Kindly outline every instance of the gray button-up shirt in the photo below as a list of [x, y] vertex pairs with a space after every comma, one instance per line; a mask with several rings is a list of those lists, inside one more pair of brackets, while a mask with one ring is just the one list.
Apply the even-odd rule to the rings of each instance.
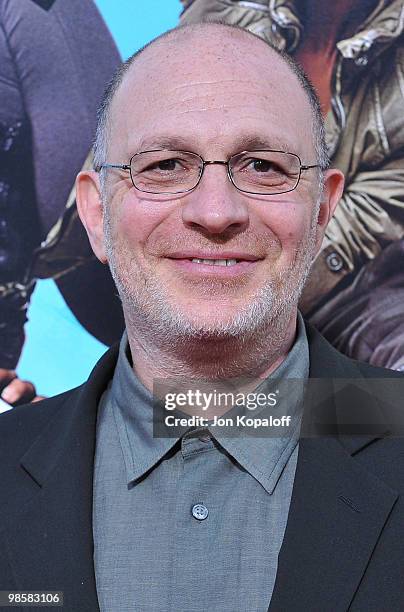
[[[132, 369], [127, 338], [124, 333], [113, 379], [102, 397], [99, 407], [94, 478], [93, 530], [95, 575], [101, 612], [263, 612], [268, 609], [276, 576], [278, 555], [286, 526], [297, 460], [299, 427], [294, 425], [284, 437], [222, 437], [220, 431], [197, 428], [176, 439], [153, 437], [152, 395], [140, 382]], [[303, 321], [299, 313], [297, 338], [285, 360], [269, 377], [307, 380], [309, 368], [308, 345]], [[291, 394], [286, 412], [295, 425], [301, 413], [301, 399]]]

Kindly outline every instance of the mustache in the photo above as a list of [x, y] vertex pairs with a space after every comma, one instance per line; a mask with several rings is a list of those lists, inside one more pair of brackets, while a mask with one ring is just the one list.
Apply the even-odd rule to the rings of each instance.
[[165, 237], [159, 238], [155, 237], [148, 245], [148, 251], [157, 256], [166, 256], [179, 251], [187, 251], [198, 250], [212, 255], [217, 254], [220, 250], [220, 246], [227, 251], [243, 252], [253, 254], [259, 257], [264, 257], [268, 254], [268, 250], [275, 247], [280, 248], [281, 244], [278, 238], [274, 235], [262, 234], [263, 235], [251, 234], [247, 234], [229, 237], [225, 238], [221, 235], [211, 236], [207, 239], [193, 234], [183, 234], [174, 236], [169, 239]]

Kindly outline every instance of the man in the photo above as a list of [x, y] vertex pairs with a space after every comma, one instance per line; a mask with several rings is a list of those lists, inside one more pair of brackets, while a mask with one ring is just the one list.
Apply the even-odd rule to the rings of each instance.
[[[312, 88], [296, 66], [257, 37], [238, 28], [214, 24], [171, 30], [123, 65], [109, 89], [100, 113], [95, 154], [96, 172], [81, 172], [77, 181], [78, 208], [96, 256], [110, 267], [122, 301], [127, 330], [120, 345], [106, 353], [84, 386], [32, 407], [19, 407], [1, 417], [0, 589], [63, 591], [65, 609], [73, 611], [246, 610], [402, 610], [404, 600], [401, 577], [402, 547], [402, 441], [385, 437], [386, 425], [399, 421], [401, 405], [391, 392], [388, 404], [369, 395], [371, 377], [393, 376], [400, 383], [403, 377], [341, 357], [314, 329], [305, 326], [297, 310], [299, 294], [344, 186], [341, 171], [327, 168], [320, 109]], [[185, 428], [181, 435], [153, 436], [153, 383], [170, 386], [179, 376], [191, 386], [202, 382], [216, 388], [226, 379], [256, 389], [288, 380], [324, 379], [309, 406], [304, 394], [283, 396], [283, 405], [294, 424], [280, 436], [228, 436], [211, 424]], [[329, 378], [360, 380], [353, 403], [343, 390], [333, 398]], [[373, 426], [351, 432], [346, 424], [362, 425]], [[317, 424], [329, 437], [315, 437]], [[191, 402], [181, 412], [189, 417]]]
[[331, 3], [320, 0], [182, 0], [184, 8], [180, 23], [187, 24], [208, 20], [215, 20], [244, 27], [291, 54], [302, 65], [318, 92], [325, 118], [327, 145], [332, 164], [346, 175], [345, 189], [339, 206], [326, 231], [322, 247], [314, 263], [300, 303], [303, 313], [336, 348], [348, 356], [380, 366], [404, 371], [404, 281], [401, 264], [404, 245], [404, 125], [403, 116], [404, 92], [402, 76], [404, 68], [403, 41], [403, 0], [336, 0]]

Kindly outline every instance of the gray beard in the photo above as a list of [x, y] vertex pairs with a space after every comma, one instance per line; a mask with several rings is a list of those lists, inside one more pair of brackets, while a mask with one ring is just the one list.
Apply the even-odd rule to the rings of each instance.
[[[252, 300], [227, 321], [198, 321], [187, 318], [182, 311], [173, 304], [168, 293], [155, 277], [145, 275], [138, 271], [139, 277], [132, 285], [129, 280], [134, 273], [124, 269], [114, 249], [108, 212], [104, 212], [104, 230], [108, 262], [122, 302], [128, 335], [144, 347], [150, 346], [172, 357], [175, 362], [176, 373], [181, 376], [237, 376], [248, 371], [252, 372], [256, 370], [282, 347], [290, 318], [296, 308], [311, 267], [315, 241], [315, 231], [317, 215], [313, 215], [310, 235], [297, 254], [294, 263], [275, 280], [270, 278], [257, 292]], [[204, 289], [214, 297], [214, 291], [208, 280]], [[186, 362], [192, 363], [192, 370], [185, 366]], [[131, 261], [128, 252], [125, 261]], [[167, 362], [167, 370], [171, 369]]]

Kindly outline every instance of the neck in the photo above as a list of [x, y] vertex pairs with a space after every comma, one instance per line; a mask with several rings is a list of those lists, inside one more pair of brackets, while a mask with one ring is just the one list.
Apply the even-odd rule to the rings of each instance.
[[143, 385], [151, 391], [153, 390], [153, 381], [159, 379], [182, 378], [186, 380], [209, 380], [214, 381], [245, 376], [255, 379], [264, 379], [283, 362], [293, 344], [296, 333], [296, 317], [297, 313], [296, 308], [290, 316], [280, 317], [265, 328], [247, 337], [216, 339], [172, 339], [154, 337], [152, 331], [144, 329], [140, 321], [131, 321], [129, 317], [125, 316], [126, 325], [133, 363], [133, 369]]

